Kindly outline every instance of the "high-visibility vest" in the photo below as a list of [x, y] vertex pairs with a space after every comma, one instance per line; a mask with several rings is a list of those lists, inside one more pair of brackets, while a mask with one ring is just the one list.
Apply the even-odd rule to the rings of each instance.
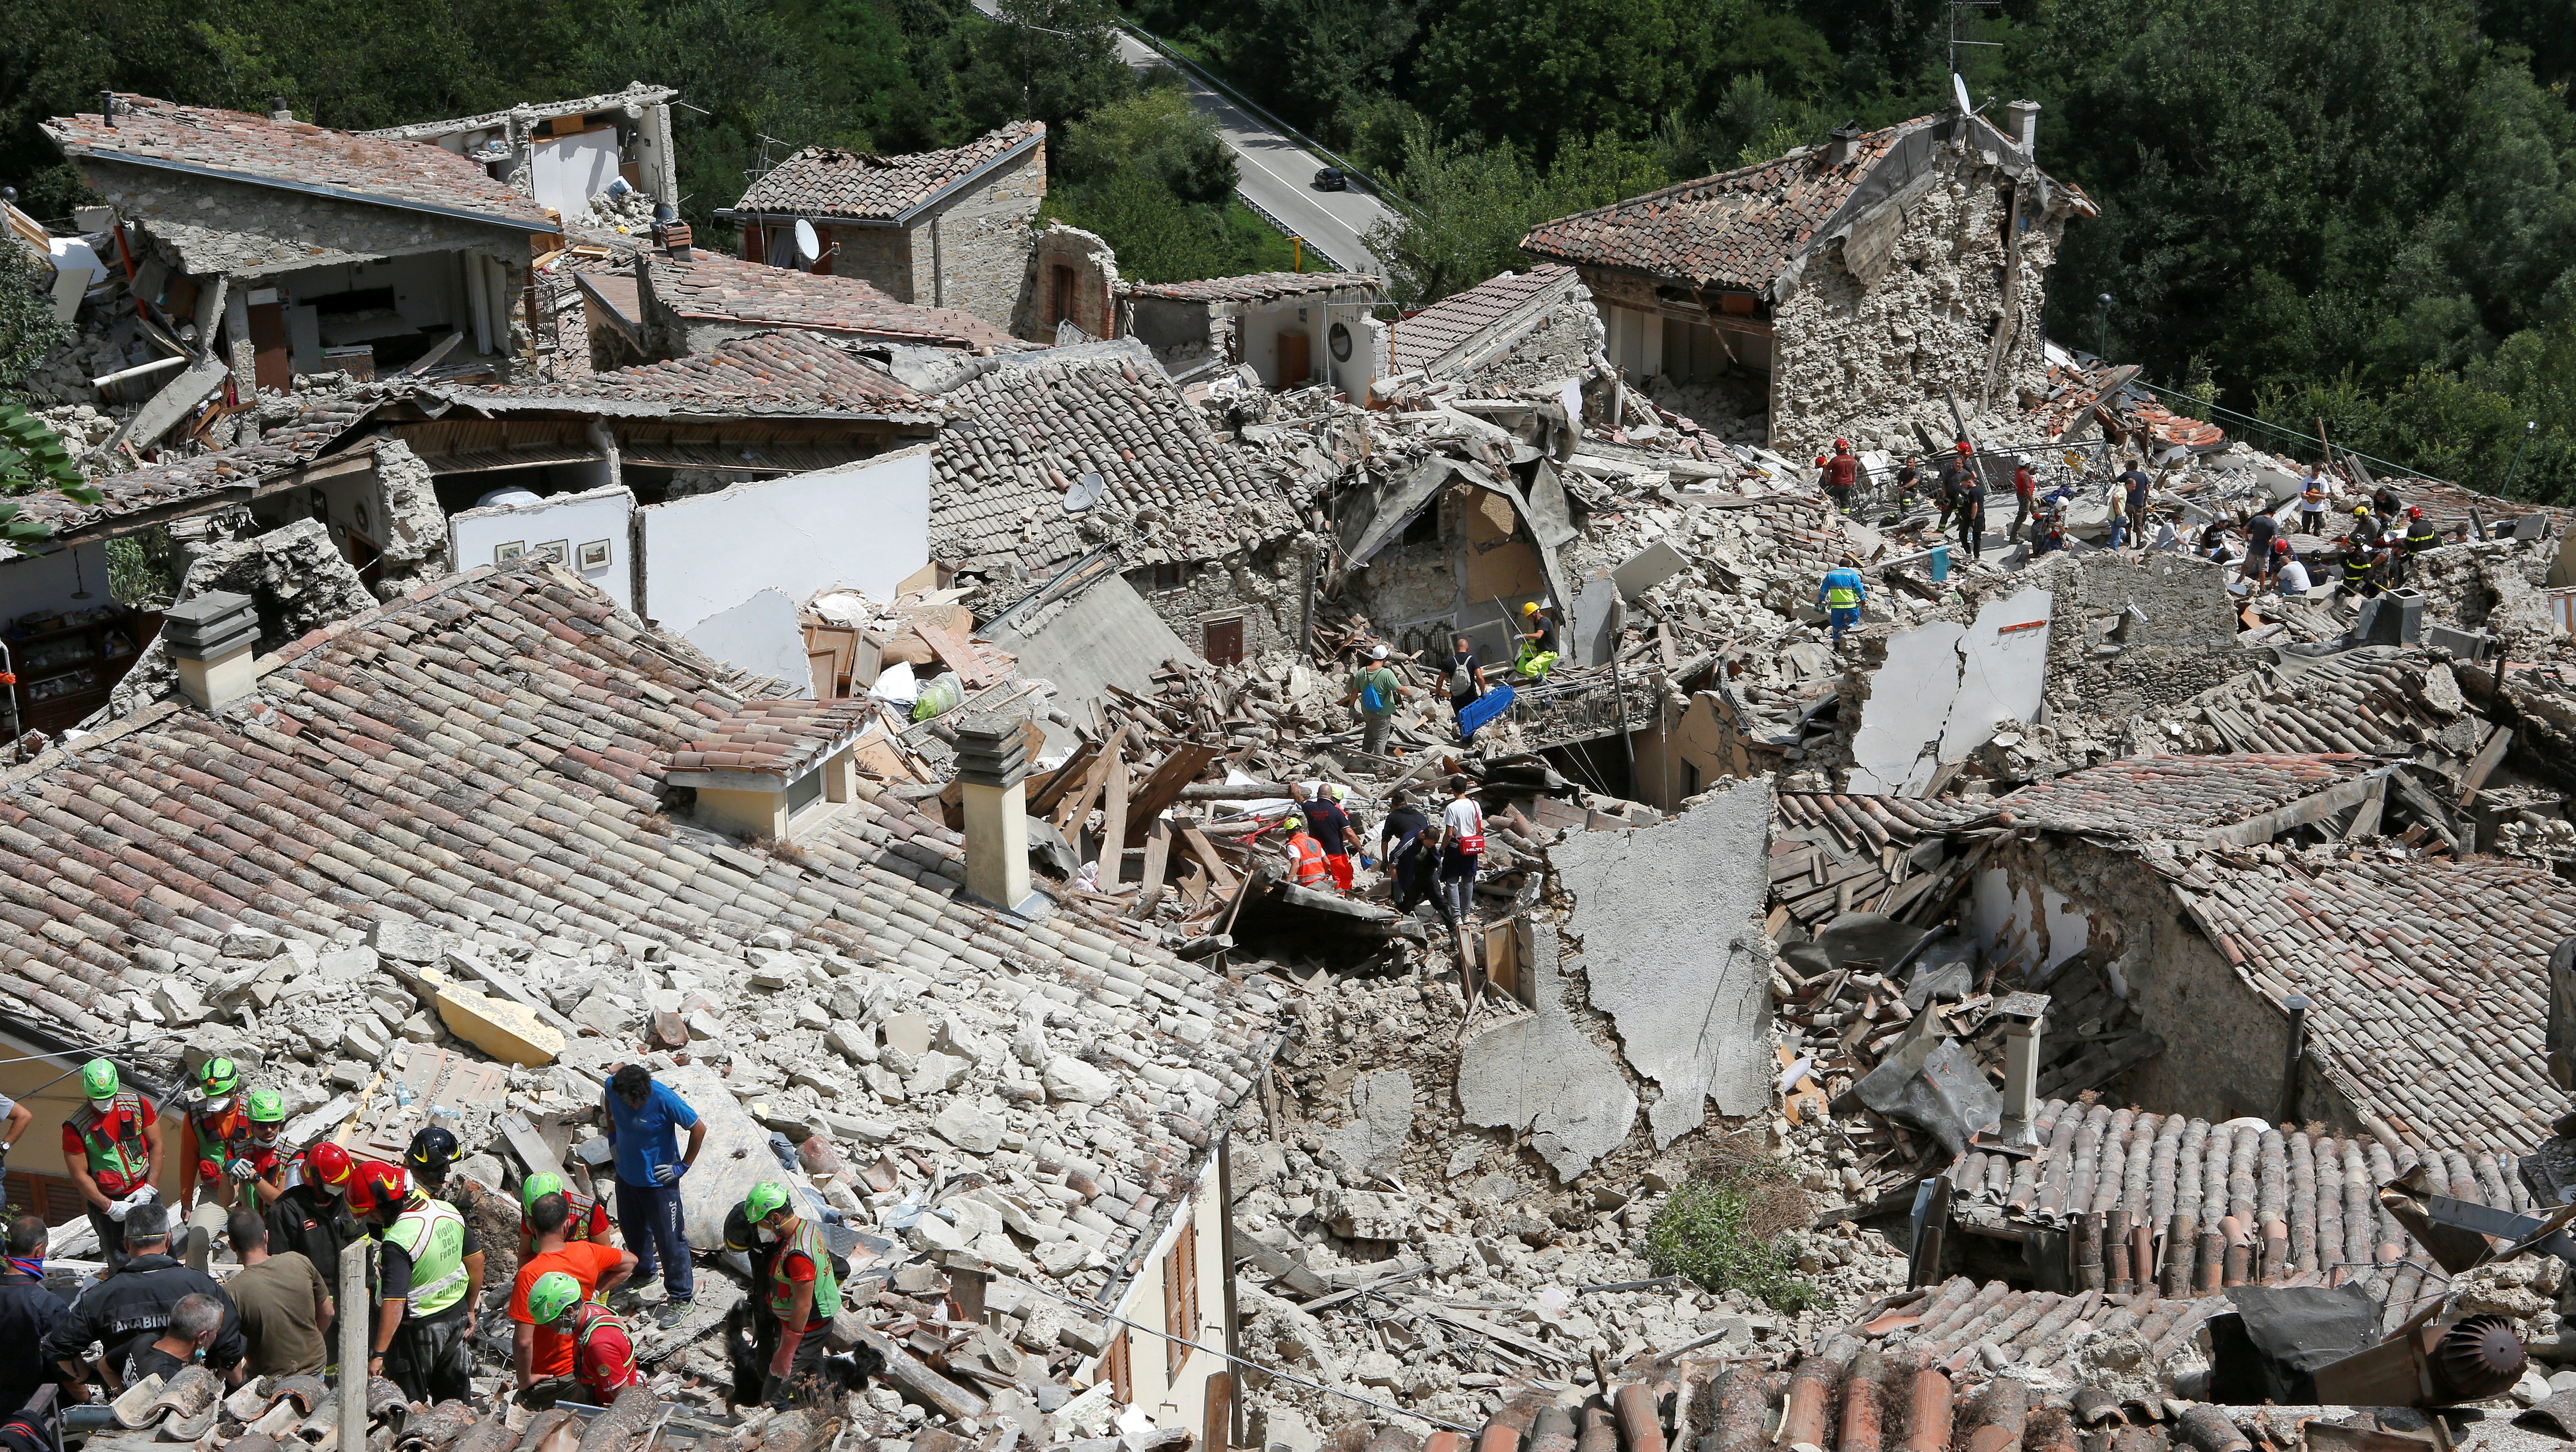
[[[83, 1103], [70, 1122], [83, 1144], [88, 1168], [102, 1192], [113, 1195], [132, 1190], [144, 1183], [149, 1167], [148, 1147], [143, 1134], [144, 1103], [138, 1092], [121, 1090], [110, 1103], [109, 1112], [103, 1116], [93, 1103]], [[110, 1116], [117, 1119], [122, 1131], [113, 1137], [103, 1132]]]
[[597, 1302], [584, 1301], [577, 1306], [576, 1347], [576, 1370], [578, 1374], [595, 1332], [604, 1326], [613, 1326], [626, 1337], [627, 1347], [622, 1363], [609, 1367], [605, 1380], [586, 1383], [603, 1393], [611, 1393], [642, 1382], [636, 1363], [631, 1330], [623, 1320]]
[[[605, 1241], [601, 1234], [606, 1228], [604, 1224], [595, 1223], [598, 1200], [580, 1195], [567, 1187], [562, 1193], [568, 1206], [564, 1230], [567, 1242]], [[520, 1258], [522, 1263], [533, 1254], [536, 1232], [523, 1206], [520, 1224], [521, 1236]]]
[[200, 1177], [219, 1177], [227, 1170], [231, 1161], [248, 1154], [249, 1121], [239, 1096], [235, 1095], [222, 1114], [209, 1116], [200, 1109], [192, 1109], [189, 1118], [200, 1162]]
[[1328, 871], [1326, 856], [1318, 843], [1301, 831], [1289, 837], [1287, 847], [1292, 860], [1293, 880], [1297, 885], [1305, 885], [1323, 879]]
[[425, 1197], [422, 1206], [405, 1209], [385, 1233], [386, 1241], [404, 1250], [413, 1262], [412, 1284], [407, 1300], [410, 1315], [423, 1318], [433, 1316], [456, 1304], [465, 1294], [471, 1277], [464, 1262], [465, 1221], [453, 1205], [441, 1199]]
[[808, 1324], [832, 1318], [842, 1307], [831, 1255], [814, 1220], [801, 1218], [798, 1228], [781, 1248], [771, 1265], [770, 1314], [783, 1326], [792, 1309], [796, 1283], [785, 1267], [793, 1255], [806, 1255], [814, 1271], [814, 1297]]

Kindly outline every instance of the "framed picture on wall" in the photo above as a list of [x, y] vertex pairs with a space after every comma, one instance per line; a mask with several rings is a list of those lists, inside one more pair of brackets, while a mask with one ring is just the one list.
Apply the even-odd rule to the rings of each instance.
[[353, 516], [356, 527], [362, 532], [372, 534], [371, 512], [367, 503], [363, 498], [356, 501], [353, 506]]
[[308, 509], [311, 516], [317, 519], [328, 520], [330, 516], [329, 501], [325, 491], [318, 487], [308, 487], [307, 492]]
[[557, 540], [538, 544], [533, 549], [533, 554], [560, 564], [570, 558], [569, 540]]
[[514, 541], [495, 545], [493, 559], [495, 564], [505, 564], [522, 558], [527, 552], [526, 543]]
[[581, 543], [579, 547], [578, 562], [579, 568], [586, 571], [606, 568], [611, 561], [611, 546], [607, 539]]

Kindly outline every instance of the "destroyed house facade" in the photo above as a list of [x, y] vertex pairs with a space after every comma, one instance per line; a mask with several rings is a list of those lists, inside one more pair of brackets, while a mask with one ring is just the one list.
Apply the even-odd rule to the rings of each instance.
[[1953, 405], [1973, 411], [2047, 393], [2041, 322], [2046, 280], [2065, 221], [2093, 210], [2082, 194], [2039, 171], [2031, 157], [2037, 105], [2017, 102], [2011, 134], [1979, 117], [1945, 113], [1864, 134], [1846, 130], [1778, 159], [1541, 224], [1521, 241], [1532, 258], [1576, 267], [1604, 317], [1610, 361], [1631, 377], [1759, 399], [1766, 443], [1790, 455], [1809, 454], [1838, 435], [1859, 435], [1854, 444], [1912, 450], [1911, 424], [1950, 437]]
[[[883, 157], [816, 145], [802, 148], [757, 178], [733, 206], [716, 212], [719, 220], [740, 228], [742, 258], [778, 269], [800, 269], [866, 280], [900, 302], [960, 310], [1007, 330], [1019, 308], [1036, 216], [1046, 191], [1045, 127], [1032, 121], [1013, 123], [956, 149]], [[809, 259], [800, 254], [796, 228], [803, 222], [820, 244], [820, 256]]]
[[[377, 139], [433, 145], [477, 163], [496, 179], [515, 187], [560, 222], [587, 223], [639, 232], [653, 219], [652, 203], [675, 209], [680, 199], [671, 117], [676, 90], [634, 82], [622, 91], [364, 132]], [[645, 202], [639, 215], [610, 201], [595, 209], [593, 201], [621, 181]]]
[[1467, 397], [1509, 396], [1582, 379], [1607, 341], [1601, 320], [1576, 268], [1548, 262], [1519, 273], [1507, 272], [1402, 318], [1388, 328], [1388, 354], [1379, 372], [1395, 388], [1406, 385], [1405, 374], [1452, 383]]
[[[857, 1194], [929, 1207], [853, 1258], [859, 1287], [911, 1261], [979, 1278], [994, 1319], [983, 1362], [1079, 1381], [1123, 1377], [1122, 1392], [1200, 1424], [1228, 1413], [1221, 1355], [1166, 1344], [1232, 1345], [1228, 1228], [1220, 1190], [1228, 1120], [1277, 1047], [1271, 988], [1176, 959], [1137, 930], [1068, 902], [1036, 921], [991, 909], [966, 893], [962, 837], [864, 773], [795, 816], [786, 839], [744, 842], [700, 826], [692, 775], [777, 756], [763, 742], [808, 717], [559, 569], [525, 560], [428, 586], [226, 670], [244, 693], [216, 710], [181, 694], [0, 776], [0, 846], [17, 881], [51, 881], [45, 901], [0, 911], [0, 976], [14, 1019], [46, 1034], [106, 1044], [184, 1030], [196, 1055], [227, 1053], [304, 1116], [378, 1068], [450, 1053], [540, 1117], [583, 1112], [658, 1013], [690, 1016], [694, 1064], [648, 1061], [689, 1095], [718, 1138], [687, 1192], [691, 1240], [712, 1250], [725, 1212], [760, 1178], [785, 1178], [873, 1225]], [[885, 1350], [890, 1373], [948, 1417], [981, 1416], [984, 1396], [927, 1370], [910, 1350]], [[774, 1128], [821, 1154], [875, 1170], [783, 1177], [766, 1146]], [[359, 1141], [403, 1144], [430, 1112], [421, 1103], [367, 1107]], [[497, 1128], [499, 1089], [466, 1110], [469, 1134]], [[1157, 1332], [1120, 1343], [1101, 1310]]]
[[[258, 390], [289, 391], [299, 377], [332, 372], [367, 379], [437, 354], [507, 375], [532, 348], [525, 297], [529, 263], [563, 229], [528, 193], [492, 177], [483, 165], [439, 146], [331, 130], [293, 120], [202, 108], [121, 94], [110, 97], [114, 114], [61, 117], [44, 123], [47, 134], [111, 206], [148, 327], [191, 360], [129, 427], [147, 440], [227, 382], [245, 399]], [[138, 334], [128, 353], [153, 352]]]
[[1172, 376], [1187, 378], [1208, 370], [1239, 366], [1249, 368], [1262, 388], [1280, 390], [1322, 383], [1361, 401], [1368, 397], [1382, 351], [1383, 327], [1370, 316], [1383, 299], [1383, 279], [1369, 273], [1262, 273], [1185, 282], [1121, 285], [1119, 301], [1120, 334], [1141, 340]]
[[584, 270], [577, 279], [591, 328], [593, 364], [605, 368], [676, 359], [709, 351], [724, 341], [790, 327], [835, 338], [907, 347], [985, 353], [1025, 347], [1004, 329], [967, 310], [904, 303], [862, 277], [782, 270], [691, 248], [639, 252], [630, 271]]

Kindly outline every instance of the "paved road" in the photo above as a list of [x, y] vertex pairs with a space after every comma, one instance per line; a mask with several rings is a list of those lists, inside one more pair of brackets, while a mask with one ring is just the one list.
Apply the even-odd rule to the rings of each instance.
[[[1378, 259], [1360, 240], [1362, 234], [1386, 216], [1386, 210], [1366, 191], [1323, 192], [1312, 187], [1312, 178], [1325, 162], [1182, 71], [1183, 81], [1196, 108], [1211, 117], [1225, 142], [1238, 154], [1239, 190], [1293, 233], [1306, 237], [1310, 251], [1318, 249], [1345, 270], [1383, 271]], [[1169, 64], [1148, 46], [1122, 31], [1119, 37], [1120, 56], [1141, 72]], [[974, 0], [977, 8], [989, 17], [998, 13], [998, 0]]]
[[[1239, 189], [1257, 205], [1347, 270], [1382, 271], [1378, 258], [1361, 241], [1362, 234], [1388, 215], [1374, 196], [1356, 188], [1335, 193], [1314, 189], [1311, 179], [1325, 163], [1288, 137], [1283, 136], [1183, 71], [1181, 75], [1195, 107], [1213, 120], [1223, 138], [1238, 155]], [[1120, 55], [1140, 71], [1167, 64], [1152, 48], [1121, 32]]]

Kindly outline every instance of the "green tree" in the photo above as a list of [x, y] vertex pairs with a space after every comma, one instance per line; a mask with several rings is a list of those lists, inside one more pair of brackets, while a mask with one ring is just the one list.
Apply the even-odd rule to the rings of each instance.
[[1704, 12], [1682, 0], [1460, 0], [1428, 35], [1418, 66], [1424, 106], [1452, 136], [1473, 133], [1550, 159], [1561, 142], [1606, 133], [1642, 138], [1665, 113], [1691, 94], [1707, 60], [1711, 37]]
[[48, 354], [71, 339], [71, 329], [57, 320], [49, 297], [50, 269], [41, 267], [14, 236], [0, 232], [0, 401], [24, 396], [27, 379]]
[[1051, 161], [1059, 178], [1081, 186], [1131, 171], [1147, 177], [1183, 203], [1223, 205], [1239, 180], [1236, 159], [1209, 119], [1194, 108], [1175, 76], [1167, 70], [1154, 73], [1171, 80], [1139, 87], [1133, 94], [1102, 106], [1086, 118], [1070, 125]]
[[1518, 242], [1537, 223], [1653, 189], [1662, 183], [1661, 168], [1647, 150], [1605, 136], [1567, 145], [1545, 170], [1534, 166], [1514, 147], [1437, 142], [1419, 134], [1411, 140], [1392, 186], [1414, 209], [1397, 211], [1363, 240], [1390, 267], [1390, 295], [1406, 307], [1428, 303], [1529, 263]]
[[967, 19], [956, 30], [964, 54], [956, 74], [962, 112], [979, 129], [990, 129], [1018, 119], [1038, 118], [1055, 131], [1131, 90], [1132, 75], [1117, 53], [1114, 9], [1098, 0], [1000, 0], [997, 19]]

